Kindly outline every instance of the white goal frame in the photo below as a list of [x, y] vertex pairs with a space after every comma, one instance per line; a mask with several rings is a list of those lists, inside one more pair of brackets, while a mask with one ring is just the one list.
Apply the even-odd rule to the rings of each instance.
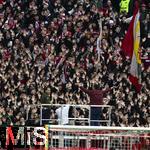
[[[57, 147], [66, 149], [68, 148], [64, 146], [66, 141], [69, 140], [75, 141], [75, 146], [80, 149], [80, 146], [77, 144], [81, 141], [79, 140], [84, 140], [86, 141], [86, 145], [85, 147], [86, 149], [90, 149], [91, 147], [91, 142], [94, 138], [94, 140], [99, 140], [103, 141], [103, 143], [102, 147], [105, 149], [109, 150], [111, 147], [113, 141], [115, 141], [115, 139], [119, 139], [119, 143], [123, 143], [124, 139], [128, 140], [128, 141], [127, 145], [126, 145], [121, 148], [116, 145], [115, 149], [128, 150], [132, 150], [134, 144], [137, 145], [135, 144], [139, 145], [134, 141], [139, 141], [140, 144], [140, 139], [142, 138], [146, 140], [148, 139], [150, 143], [150, 128], [146, 127], [121, 127], [101, 126], [83, 126], [57, 125], [45, 125], [47, 126], [49, 131], [53, 134], [54, 132], [54, 135], [51, 135], [51, 140], [57, 140]], [[52, 148], [54, 148], [53, 145], [48, 145]], [[71, 149], [72, 144], [68, 149]]]

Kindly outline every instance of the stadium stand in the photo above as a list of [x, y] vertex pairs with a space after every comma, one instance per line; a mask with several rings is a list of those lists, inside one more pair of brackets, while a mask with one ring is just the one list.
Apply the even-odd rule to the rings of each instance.
[[[143, 0], [140, 6], [141, 12], [141, 42], [142, 72], [141, 76], [142, 90], [138, 93], [133, 85], [128, 80], [130, 60], [125, 58], [121, 49], [121, 43], [129, 25], [125, 20], [130, 17], [129, 13], [119, 12], [119, 6], [112, 0], [102, 0], [98, 6], [96, 1], [88, 0], [10, 0], [4, 0], [0, 6], [1, 9], [0, 14], [0, 91], [0, 125], [26, 125], [26, 115], [29, 105], [52, 104], [71, 104], [75, 105], [80, 104], [89, 104], [89, 96], [83, 93], [77, 85], [90, 89], [97, 86], [101, 89], [105, 89], [109, 87], [114, 87], [110, 94], [106, 95], [105, 105], [109, 105], [113, 106], [111, 117], [111, 126], [140, 126], [149, 127], [150, 123], [150, 116], [149, 118], [150, 109], [149, 105], [150, 95], [149, 87], [150, 83], [149, 75], [150, 71], [149, 65], [150, 51], [150, 24], [149, 3], [147, 0]], [[29, 118], [34, 119], [27, 122], [28, 125], [40, 125], [40, 113], [39, 108], [29, 109]], [[102, 22], [102, 37], [100, 47], [100, 53], [97, 52], [97, 39], [100, 34], [99, 20]], [[57, 118], [56, 111], [47, 109], [43, 111], [45, 117], [49, 117]], [[84, 113], [79, 113], [79, 115], [84, 115]]]

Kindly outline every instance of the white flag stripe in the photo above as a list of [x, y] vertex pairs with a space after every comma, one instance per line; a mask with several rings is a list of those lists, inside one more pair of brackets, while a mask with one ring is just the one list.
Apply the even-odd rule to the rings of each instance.
[[[136, 53], [135, 44], [134, 47], [132, 58], [130, 69], [131, 76], [132, 75], [135, 77], [139, 78], [138, 66], [139, 68], [138, 62], [136, 57]], [[136, 31], [137, 23], [138, 25], [140, 15], [139, 12], [138, 12], [135, 18], [133, 32], [134, 43], [135, 41], [139, 41], [140, 43], [140, 30], [138, 31]]]

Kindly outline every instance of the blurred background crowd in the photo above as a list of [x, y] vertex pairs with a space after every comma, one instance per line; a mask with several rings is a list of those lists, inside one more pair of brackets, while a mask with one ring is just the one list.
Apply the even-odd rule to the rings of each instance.
[[[114, 106], [111, 115], [112, 121], [111, 126], [150, 126], [150, 119], [149, 115], [150, 111], [150, 93], [149, 89], [150, 81], [150, 70], [149, 66], [150, 50], [150, 25], [149, 2], [146, 0], [140, 0], [141, 22], [141, 41], [142, 73], [141, 77], [142, 89], [138, 94], [134, 87], [128, 80], [129, 67], [131, 61], [123, 55], [121, 48], [121, 43], [128, 28], [129, 24], [126, 20], [133, 15], [134, 0], [131, 0], [128, 12], [120, 11], [119, 0], [31, 0], [5, 0], [0, 6], [0, 95], [0, 125], [25, 125], [26, 117], [29, 105], [52, 104], [89, 104], [89, 97], [78, 88], [77, 84], [88, 89], [94, 88], [96, 84], [101, 89], [114, 86], [113, 90], [108, 94], [104, 100], [104, 104]], [[40, 110], [36, 107], [29, 110], [28, 118], [33, 119], [27, 123], [31, 125], [39, 125], [40, 119]], [[55, 110], [51, 109], [44, 114], [56, 119], [57, 117]], [[102, 34], [100, 44], [97, 41], [100, 34], [100, 22], [102, 22]], [[78, 116], [85, 116], [86, 112], [79, 109]]]

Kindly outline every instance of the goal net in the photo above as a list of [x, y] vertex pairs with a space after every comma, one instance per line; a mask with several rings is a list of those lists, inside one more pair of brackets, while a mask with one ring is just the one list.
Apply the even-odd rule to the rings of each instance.
[[148, 150], [150, 147], [150, 128], [136, 127], [101, 127], [81, 126], [68, 126], [54, 125], [50, 125], [49, 128], [49, 140], [48, 144], [49, 144], [48, 148], [52, 150]]

